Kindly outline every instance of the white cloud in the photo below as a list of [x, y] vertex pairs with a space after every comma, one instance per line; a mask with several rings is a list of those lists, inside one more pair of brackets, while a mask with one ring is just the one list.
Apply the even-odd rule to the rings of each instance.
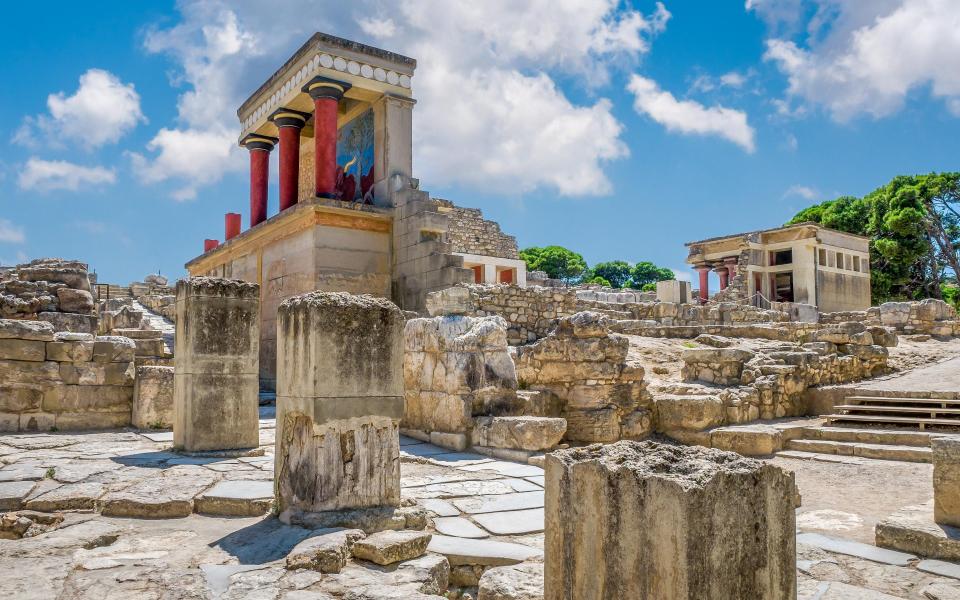
[[27, 117], [14, 136], [14, 141], [30, 147], [39, 147], [38, 135], [53, 146], [63, 146], [66, 140], [73, 141], [84, 147], [94, 148], [110, 143], [115, 143], [139, 123], [147, 121], [140, 109], [140, 98], [133, 84], [125, 84], [110, 72], [99, 69], [90, 69], [80, 76], [78, 90], [68, 97], [63, 91], [50, 95], [47, 100], [49, 114]]
[[396, 33], [397, 29], [396, 25], [393, 20], [388, 18], [384, 19], [372, 18], [358, 18], [357, 23], [364, 33], [373, 37], [383, 39], [390, 38]]
[[731, 71], [720, 76], [719, 80], [722, 85], [738, 89], [742, 87], [747, 81], [748, 77], [741, 73], [735, 71]]
[[677, 268], [671, 269], [673, 272], [677, 280], [682, 281], [690, 282], [692, 278], [690, 271], [690, 267], [683, 268]]
[[5, 243], [9, 243], [20, 244], [26, 242], [26, 237], [23, 229], [15, 225], [10, 221], [5, 219], [0, 219], [0, 242]]
[[[911, 92], [918, 89], [928, 89], [931, 96], [942, 99], [953, 115], [960, 116], [960, 15], [955, 0], [886, 0], [875, 2], [855, 2], [839, 0], [817, 0], [818, 9], [807, 25], [808, 38], [804, 45], [782, 37], [767, 39], [765, 59], [773, 62], [788, 78], [788, 98], [804, 103], [824, 107], [836, 121], [845, 122], [863, 114], [878, 118], [888, 116], [900, 110]], [[747, 8], [756, 8], [761, 0], [753, 0]], [[764, 0], [762, 4], [776, 5], [772, 0]]]
[[811, 187], [797, 184], [790, 187], [785, 191], [782, 197], [784, 198], [795, 197], [799, 197], [808, 200], [813, 200], [820, 195], [819, 191]]
[[[432, 181], [473, 186], [514, 194], [537, 188], [555, 189], [560, 194], [597, 194], [611, 191], [603, 163], [628, 155], [609, 101], [602, 99], [572, 102], [556, 84], [560, 77], [574, 77], [596, 87], [608, 82], [610, 70], [633, 66], [649, 49], [651, 39], [665, 28], [670, 15], [661, 3], [648, 16], [630, 8], [623, 0], [531, 0], [520, 4], [512, 0], [398, 0], [390, 3], [389, 18], [354, 18], [358, 15], [384, 15], [382, 0], [358, 0], [349, 12], [330, 1], [293, 0], [282, 12], [261, 1], [198, 0], [179, 4], [182, 20], [172, 28], [150, 31], [144, 44], [148, 51], [170, 54], [180, 65], [180, 81], [189, 88], [180, 96], [178, 123], [160, 130], [147, 152], [134, 155], [134, 166], [145, 183], [173, 180], [184, 182], [176, 195], [187, 198], [231, 170], [243, 170], [246, 161], [237, 147], [236, 107], [316, 29], [380, 46], [418, 59], [418, 67], [413, 83], [417, 103], [414, 136], [416, 174], [428, 187]], [[193, 138], [210, 145], [190, 159], [176, 157], [186, 148], [174, 145], [173, 131], [180, 133], [179, 143]]]
[[83, 186], [93, 186], [101, 184], [111, 184], [115, 182], [117, 176], [113, 170], [98, 166], [87, 167], [64, 161], [49, 161], [36, 158], [30, 158], [21, 170], [18, 180], [19, 187], [25, 190], [48, 191], [56, 190], [77, 191]]
[[671, 131], [690, 134], [719, 136], [740, 146], [750, 154], [755, 151], [754, 130], [748, 123], [746, 112], [719, 106], [707, 107], [695, 101], [689, 100], [679, 100], [669, 92], [660, 89], [656, 82], [650, 79], [634, 74], [628, 85], [628, 90], [634, 94], [634, 108], [638, 113], [645, 114]]

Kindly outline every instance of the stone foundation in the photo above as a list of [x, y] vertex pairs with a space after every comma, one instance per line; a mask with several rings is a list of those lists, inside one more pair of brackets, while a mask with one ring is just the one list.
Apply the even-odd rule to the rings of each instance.
[[606, 446], [597, 445], [552, 453], [546, 456], [545, 600], [584, 600], [614, 598], [645, 598], [721, 600], [753, 598], [769, 600], [793, 600], [797, 597], [795, 524], [794, 511], [795, 486], [793, 474], [771, 465], [718, 450], [640, 442], [620, 442]]
[[277, 445], [275, 461], [275, 484], [280, 518], [286, 522], [306, 522], [305, 513], [400, 505], [399, 421], [403, 415], [403, 313], [390, 301], [365, 295], [314, 292], [287, 300], [280, 306], [278, 317]]
[[259, 352], [259, 285], [234, 280], [200, 277], [177, 281], [177, 303], [176, 354], [174, 358], [174, 447], [189, 452], [196, 452], [253, 448], [259, 446], [259, 381], [258, 374]]

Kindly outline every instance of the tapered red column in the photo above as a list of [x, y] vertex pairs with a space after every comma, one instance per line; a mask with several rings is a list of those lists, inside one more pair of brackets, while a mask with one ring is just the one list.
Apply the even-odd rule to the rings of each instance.
[[720, 280], [720, 289], [721, 291], [726, 289], [728, 285], [728, 278], [729, 272], [726, 266], [721, 265], [715, 269], [716, 274], [717, 273]]
[[279, 208], [281, 212], [295, 205], [298, 201], [300, 150], [300, 136], [302, 128], [310, 117], [308, 113], [281, 108], [268, 118], [279, 128]]
[[240, 234], [241, 228], [241, 213], [225, 213], [225, 240], [228, 241]]
[[276, 142], [276, 138], [252, 134], [245, 137], [241, 144], [248, 149], [250, 156], [250, 228], [266, 220], [267, 216], [268, 187], [269, 173], [269, 155]]
[[695, 267], [699, 275], [699, 298], [701, 303], [706, 303], [709, 299], [709, 290], [708, 285], [709, 273], [711, 269], [709, 265], [701, 265]]
[[736, 257], [724, 258], [724, 264], [728, 271], [728, 284], [732, 282], [734, 278], [737, 274], [737, 269], [739, 260]]
[[344, 94], [351, 86], [346, 83], [322, 77], [315, 77], [303, 87], [302, 91], [309, 93], [314, 102], [315, 184], [315, 192], [318, 197], [329, 198], [336, 198], [336, 150], [338, 105]]
[[211, 251], [219, 246], [219, 241], [215, 239], [204, 239], [204, 253]]

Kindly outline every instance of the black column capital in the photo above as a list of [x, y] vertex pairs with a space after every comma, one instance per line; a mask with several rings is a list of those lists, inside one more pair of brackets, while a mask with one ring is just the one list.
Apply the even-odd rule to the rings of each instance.
[[278, 141], [278, 139], [273, 137], [252, 133], [246, 136], [240, 141], [240, 145], [250, 150], [263, 150], [268, 152], [272, 150]]
[[268, 117], [268, 121], [273, 122], [278, 128], [287, 127], [294, 127], [299, 129], [303, 128], [307, 121], [311, 118], [312, 114], [281, 107]]
[[319, 98], [331, 98], [338, 101], [343, 97], [344, 93], [350, 89], [352, 85], [348, 83], [320, 76], [317, 76], [306, 83], [300, 90], [307, 93], [315, 100]]

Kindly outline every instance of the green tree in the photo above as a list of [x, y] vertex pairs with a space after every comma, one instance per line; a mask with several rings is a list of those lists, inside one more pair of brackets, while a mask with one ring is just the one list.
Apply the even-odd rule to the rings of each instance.
[[943, 297], [944, 279], [949, 278], [948, 269], [955, 277], [960, 265], [958, 254], [960, 235], [960, 173], [936, 173], [916, 176], [899, 176], [862, 198], [846, 196], [810, 207], [799, 212], [788, 224], [810, 221], [838, 230], [870, 237], [872, 296], [875, 303], [895, 299], [913, 299], [925, 297]]
[[593, 276], [588, 279], [584, 279], [583, 283], [588, 284], [600, 285], [606, 287], [613, 287], [610, 281], [600, 276]]
[[560, 246], [548, 246], [546, 247], [532, 247], [519, 251], [520, 258], [526, 262], [528, 270], [538, 270], [546, 272], [548, 277], [562, 280], [568, 283], [574, 283], [580, 280], [587, 269], [587, 264], [580, 254]]
[[653, 262], [643, 261], [635, 264], [631, 270], [629, 287], [642, 290], [646, 286], [650, 284], [657, 284], [655, 282], [675, 279], [675, 274], [671, 269], [656, 266]]
[[631, 278], [631, 266], [626, 261], [617, 260], [615, 261], [597, 263], [589, 270], [593, 277], [598, 277], [607, 281], [611, 287], [620, 289], [625, 286]]

